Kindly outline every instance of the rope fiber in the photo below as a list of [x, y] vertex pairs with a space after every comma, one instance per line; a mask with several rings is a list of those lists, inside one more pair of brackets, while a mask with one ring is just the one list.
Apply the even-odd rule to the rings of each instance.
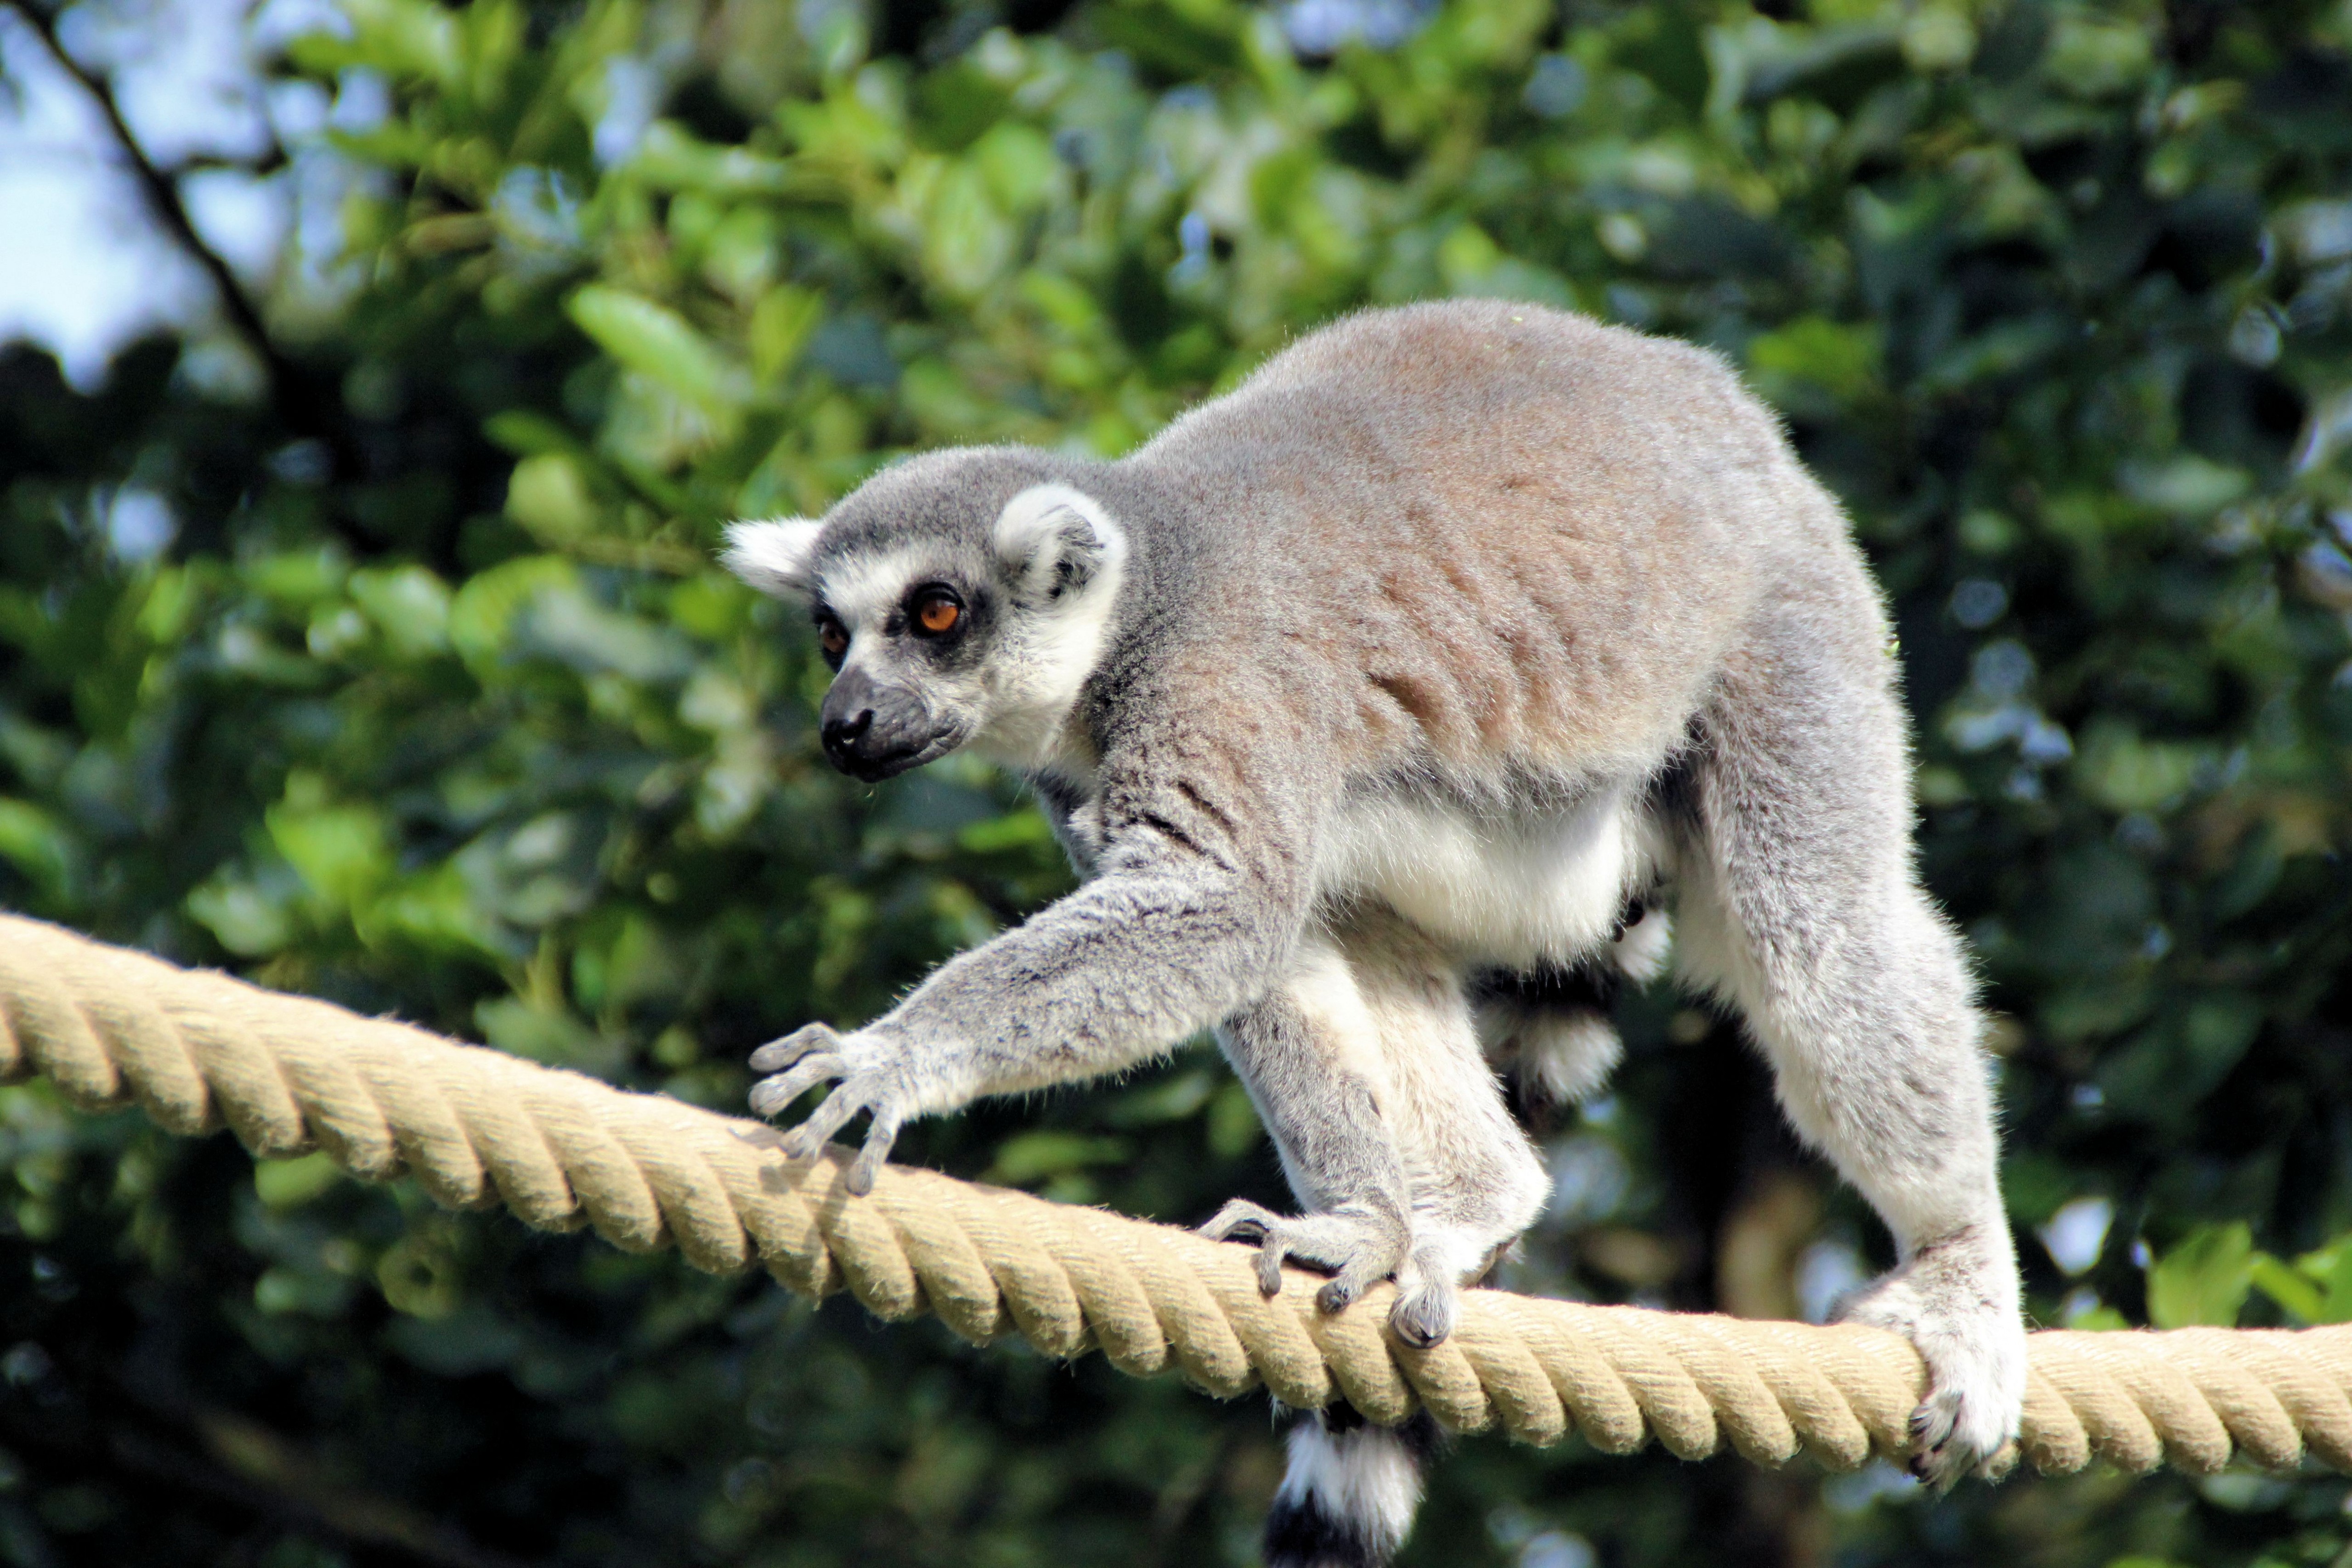
[[[1339, 1396], [1383, 1424], [1425, 1406], [1444, 1427], [1549, 1446], [1574, 1432], [1604, 1452], [1627, 1453], [1653, 1437], [1687, 1459], [1732, 1449], [1771, 1467], [1804, 1452], [1832, 1469], [1903, 1455], [1924, 1372], [1908, 1342], [1890, 1331], [1580, 1304], [1471, 1289], [1449, 1340], [1418, 1352], [1387, 1334], [1387, 1286], [1333, 1317], [1312, 1305], [1318, 1277], [1296, 1272], [1272, 1300], [1257, 1290], [1252, 1249], [1209, 1242], [1187, 1231], [900, 1167], [887, 1167], [870, 1197], [846, 1194], [847, 1151], [789, 1163], [770, 1128], [206, 972], [189, 971], [42, 922], [0, 914], [0, 1082], [46, 1075], [77, 1108], [137, 1107], [172, 1133], [200, 1136], [226, 1124], [257, 1158], [322, 1151], [358, 1177], [411, 1175], [443, 1205], [508, 1208], [537, 1228], [594, 1230], [632, 1252], [675, 1244], [695, 1268], [726, 1274], [761, 1265], [791, 1289], [817, 1298], [845, 1288], [877, 1317], [898, 1321], [929, 1311], [976, 1343], [1014, 1334], [1058, 1359], [1099, 1350], [1122, 1372], [1143, 1377], [1174, 1370], [1210, 1394], [1230, 1397], [1259, 1385], [1292, 1407], [1318, 1407]], [[2096, 1458], [2138, 1472], [2164, 1464], [2210, 1474], [2238, 1457], [2278, 1469], [2311, 1459], [2352, 1471], [2352, 1326], [2303, 1330], [2033, 1333], [2020, 1453], [2043, 1473], [2075, 1472]]]

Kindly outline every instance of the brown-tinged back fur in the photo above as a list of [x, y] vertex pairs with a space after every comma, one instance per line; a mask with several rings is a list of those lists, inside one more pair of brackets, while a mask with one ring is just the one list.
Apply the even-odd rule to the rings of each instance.
[[1715, 669], [1794, 552], [1830, 558], [1868, 606], [1874, 599], [1833, 506], [1795, 463], [1773, 422], [1711, 354], [1526, 305], [1461, 301], [1351, 317], [1275, 357], [1234, 394], [1194, 412], [1121, 465], [1147, 486], [1181, 488], [1188, 521], [1207, 535], [1188, 555], [1194, 608], [1161, 656], [1202, 669], [1271, 668], [1321, 688], [1313, 705], [1354, 768], [1415, 757], [1475, 767], [1515, 760], [1548, 769], [1643, 769], [1675, 744]]

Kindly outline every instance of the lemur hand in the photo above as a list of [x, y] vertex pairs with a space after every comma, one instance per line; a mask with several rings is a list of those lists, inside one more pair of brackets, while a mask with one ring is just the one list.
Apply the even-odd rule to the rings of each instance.
[[904, 1041], [875, 1026], [843, 1036], [823, 1023], [813, 1023], [753, 1052], [749, 1063], [755, 1070], [771, 1074], [754, 1086], [749, 1098], [752, 1110], [762, 1117], [774, 1117], [809, 1089], [828, 1081], [838, 1084], [808, 1120], [785, 1136], [781, 1146], [787, 1158], [798, 1160], [814, 1157], [830, 1137], [861, 1110], [872, 1111], [870, 1129], [845, 1184], [856, 1195], [868, 1194], [904, 1121], [919, 1112]]

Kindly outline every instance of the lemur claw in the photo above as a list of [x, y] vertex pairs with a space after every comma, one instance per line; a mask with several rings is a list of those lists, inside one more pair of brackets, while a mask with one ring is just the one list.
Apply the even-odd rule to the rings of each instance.
[[1416, 1349], [1427, 1350], [1444, 1342], [1453, 1332], [1457, 1313], [1457, 1294], [1450, 1283], [1441, 1279], [1424, 1279], [1409, 1290], [1402, 1289], [1390, 1314], [1390, 1325], [1400, 1340]]

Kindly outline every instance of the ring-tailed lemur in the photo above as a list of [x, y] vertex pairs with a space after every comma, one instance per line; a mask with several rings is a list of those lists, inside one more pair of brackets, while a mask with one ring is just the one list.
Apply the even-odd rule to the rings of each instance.
[[[1683, 977], [1736, 1005], [1771, 1066], [1787, 1115], [1885, 1216], [1901, 1260], [1845, 1311], [1908, 1334], [1929, 1371], [1912, 1424], [1917, 1469], [1940, 1483], [1990, 1462], [2018, 1429], [2026, 1365], [2015, 1262], [1998, 1188], [1992, 1105], [1966, 965], [1914, 874], [1906, 731], [1884, 608], [1836, 503], [1799, 465], [1773, 418], [1706, 353], [1530, 306], [1464, 301], [1360, 314], [1308, 336], [1123, 460], [1104, 463], [1013, 447], [940, 450], [885, 469], [820, 520], [738, 523], [727, 559], [750, 584], [809, 604], [836, 678], [822, 706], [823, 746], [845, 771], [877, 781], [970, 743], [1028, 777], [1087, 881], [1027, 923], [945, 963], [889, 1015], [846, 1035], [816, 1024], [755, 1052], [754, 1109], [773, 1116], [817, 1084], [837, 1086], [784, 1146], [803, 1158], [860, 1111], [873, 1118], [849, 1185], [865, 1191], [906, 1119], [1129, 1067], [1211, 1026], [1265, 1118], [1303, 1214], [1229, 1203], [1206, 1234], [1255, 1240], [1267, 1292], [1289, 1259], [1329, 1273], [1316, 1300], [1328, 1311], [1393, 1279], [1395, 1334], [1425, 1346], [1450, 1331], [1457, 1298], [1537, 1216], [1549, 1184], [1482, 1054], [1479, 1026], [1557, 1094], [1587, 1093], [1614, 1062], [1615, 1037], [1557, 984], [1495, 984], [1481, 975], [1570, 975], [1613, 941], [1629, 968], [1654, 967], [1659, 927], [1622, 928], [1630, 900], [1670, 900]], [[1299, 1426], [1267, 1541], [1276, 1564], [1377, 1563], [1402, 1540], [1420, 1491], [1415, 1438], [1329, 1415]]]

